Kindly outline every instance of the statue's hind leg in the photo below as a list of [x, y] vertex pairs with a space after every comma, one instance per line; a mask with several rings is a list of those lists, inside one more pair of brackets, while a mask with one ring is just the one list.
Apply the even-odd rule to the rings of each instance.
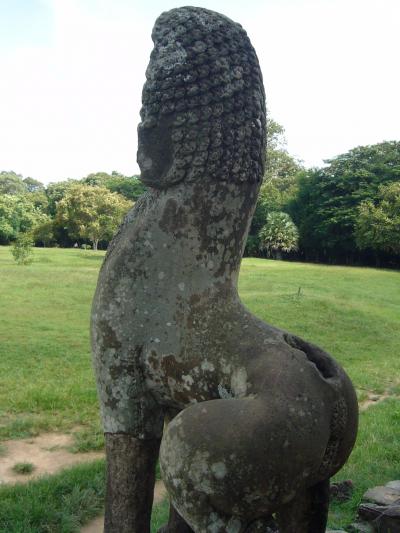
[[124, 433], [106, 433], [107, 478], [106, 487], [106, 503], [104, 529], [104, 533], [149, 533], [155, 481], [155, 472], [159, 451], [160, 439], [141, 440]]
[[177, 512], [174, 507], [170, 504], [170, 511], [168, 523], [164, 526], [158, 530], [158, 533], [193, 533], [193, 531], [190, 527]]
[[[181, 517], [171, 503], [170, 507], [168, 523], [163, 526], [159, 529], [157, 533], [194, 533], [193, 531], [183, 518]], [[177, 415], [179, 411], [170, 409], [166, 411], [164, 420], [166, 425]]]
[[[218, 399], [194, 404], [177, 415], [165, 429], [160, 450], [160, 464], [163, 478], [173, 504], [181, 515], [196, 533], [265, 533], [274, 526], [267, 520], [273, 512], [279, 513], [279, 533], [325, 533], [329, 482], [325, 481], [309, 489], [304, 486], [304, 472], [315, 476], [319, 469], [325, 446], [319, 443], [315, 445], [300, 432], [291, 430], [285, 423], [286, 406], [278, 399], [270, 397]], [[313, 419], [302, 416], [303, 428], [312, 427]], [[289, 437], [293, 450], [300, 450], [297, 455], [285, 449], [285, 442]], [[289, 503], [282, 505], [290, 492], [299, 491]], [[326, 434], [330, 427], [326, 423], [324, 430]], [[254, 520], [263, 517], [260, 524]], [[310, 428], [306, 435], [313, 435]], [[301, 492], [297, 487], [304, 487]], [[325, 434], [324, 443], [328, 440]]]
[[276, 515], [280, 533], [325, 533], [327, 521], [329, 504], [329, 479], [322, 481], [298, 494], [293, 500], [281, 508]]

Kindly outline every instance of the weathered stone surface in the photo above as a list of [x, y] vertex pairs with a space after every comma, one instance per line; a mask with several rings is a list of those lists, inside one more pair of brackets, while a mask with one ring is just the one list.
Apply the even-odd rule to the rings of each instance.
[[363, 497], [364, 501], [359, 505], [358, 512], [359, 518], [364, 521], [358, 524], [365, 528], [359, 531], [372, 531], [382, 533], [400, 533], [400, 482], [397, 480], [388, 483], [384, 486], [379, 486], [368, 490]]
[[157, 533], [193, 533], [193, 531], [183, 520], [171, 504], [170, 506], [170, 510], [168, 523], [159, 529]]
[[399, 492], [400, 495], [400, 480], [394, 480], [389, 482], [388, 482], [385, 486], [389, 488]]
[[380, 533], [400, 533], [400, 505], [391, 505], [375, 520], [374, 524], [376, 524], [376, 530]]
[[378, 517], [388, 508], [384, 505], [379, 505], [372, 503], [361, 503], [358, 508], [358, 514], [361, 519], [370, 522], [374, 521]]
[[400, 505], [394, 504], [386, 506], [369, 503], [361, 503], [358, 509], [359, 517], [363, 520], [369, 522], [379, 531], [383, 531], [392, 528], [392, 533], [395, 531], [400, 531]]
[[378, 486], [368, 490], [363, 496], [363, 500], [368, 501], [375, 503], [379, 505], [390, 505], [396, 502], [400, 502], [400, 491], [399, 489], [386, 486]]
[[150, 519], [151, 515], [155, 481], [155, 466], [157, 462], [160, 440], [141, 441], [129, 435], [123, 434], [106, 434], [107, 474], [107, 495], [105, 513], [105, 532], [126, 533], [137, 531], [143, 533], [150, 533]]
[[[138, 159], [142, 180], [150, 189], [131, 210], [109, 248], [100, 273], [92, 310], [92, 342], [103, 424], [114, 445], [107, 457], [111, 475], [107, 498], [110, 509], [118, 509], [119, 524], [130, 523], [123, 529], [106, 524], [106, 532], [144, 533], [148, 529], [143, 522], [139, 525], [128, 517], [147, 512], [149, 504], [126, 489], [127, 478], [123, 474], [123, 453], [130, 438], [136, 450], [162, 437], [164, 418], [172, 419], [164, 432], [160, 460], [163, 474], [176, 514], [170, 533], [190, 528], [198, 532], [245, 533], [259, 517], [266, 528], [271, 514], [275, 512], [282, 533], [325, 533], [329, 494], [329, 478], [343, 466], [354, 444], [357, 427], [357, 399], [350, 381], [336, 361], [318, 347], [259, 320], [245, 308], [238, 297], [237, 284], [241, 258], [263, 173], [265, 148], [265, 102], [262, 78], [255, 52], [243, 28], [226, 17], [204, 9], [184, 7], [160, 15], [153, 32], [154, 48], [146, 75], [139, 131]], [[130, 437], [113, 440], [116, 433]]]
[[356, 522], [352, 524], [348, 527], [348, 529], [349, 533], [376, 533], [376, 531], [374, 527], [370, 524], [365, 522]]

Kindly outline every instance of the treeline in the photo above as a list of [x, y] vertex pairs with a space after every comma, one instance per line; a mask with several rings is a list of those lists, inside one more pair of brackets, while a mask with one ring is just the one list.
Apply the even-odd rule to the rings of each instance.
[[145, 190], [137, 176], [128, 177], [116, 172], [109, 174], [102, 172], [90, 174], [80, 180], [72, 180], [50, 183], [47, 187], [39, 181], [31, 178], [25, 178], [14, 172], [2, 171], [0, 175], [0, 244], [10, 244], [20, 236], [29, 234], [30, 239], [38, 246], [90, 246], [97, 250], [99, 243], [104, 249], [116, 230], [124, 215], [137, 199]]
[[[307, 169], [287, 152], [283, 127], [269, 119], [267, 139], [267, 166], [245, 251], [246, 255], [282, 258], [338, 264], [359, 264], [400, 267], [400, 142], [394, 141], [355, 148], [326, 162], [322, 168]], [[105, 248], [126, 212], [145, 189], [137, 176], [125, 176], [117, 172], [90, 174], [80, 180], [70, 180], [44, 185], [39, 181], [3, 170], [0, 174], [0, 244], [9, 244], [26, 234], [38, 246], [88, 246]]]
[[358, 147], [325, 162], [325, 167], [306, 169], [286, 152], [282, 127], [272, 121], [270, 125], [266, 175], [262, 185], [246, 248], [246, 255], [285, 256], [292, 259], [335, 264], [358, 264], [400, 267], [400, 141], [384, 142], [375, 145]]
[[306, 259], [324, 262], [352, 264], [357, 263], [398, 263], [400, 252], [400, 142], [386, 142], [375, 145], [359, 147], [328, 161], [326, 168], [309, 170], [299, 175], [297, 193], [288, 205], [288, 209], [299, 228], [301, 252]]

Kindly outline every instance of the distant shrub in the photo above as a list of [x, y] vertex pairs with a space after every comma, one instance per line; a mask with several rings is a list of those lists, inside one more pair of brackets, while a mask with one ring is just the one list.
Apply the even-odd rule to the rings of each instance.
[[35, 468], [35, 466], [31, 463], [26, 463], [22, 462], [24, 463], [16, 463], [12, 468], [13, 471], [19, 474], [27, 475], [28, 474], [32, 473]]
[[22, 265], [26, 265], [30, 264], [33, 260], [33, 245], [34, 243], [32, 237], [27, 233], [20, 233], [17, 238], [15, 242], [13, 243], [11, 252], [17, 264]]
[[287, 213], [281, 212], [273, 212], [268, 214], [266, 223], [259, 232], [260, 241], [260, 247], [262, 250], [266, 250], [267, 254], [277, 259], [281, 259], [281, 252], [288, 252], [298, 250], [298, 230], [291, 218]]
[[93, 247], [89, 244], [82, 244], [81, 247], [82, 249], [87, 250], [91, 249]]

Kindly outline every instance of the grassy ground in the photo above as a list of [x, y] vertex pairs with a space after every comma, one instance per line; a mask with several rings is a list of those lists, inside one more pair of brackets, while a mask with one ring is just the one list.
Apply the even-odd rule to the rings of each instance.
[[[0, 533], [78, 533], [82, 524], [86, 523], [100, 514], [103, 510], [104, 490], [105, 486], [104, 461], [99, 460], [92, 463], [79, 465], [66, 469], [58, 474], [44, 477], [37, 481], [6, 487], [0, 489]], [[160, 526], [167, 521], [169, 506], [165, 504], [156, 506], [153, 513], [151, 533], [155, 533]]]
[[400, 336], [400, 272], [366, 268], [355, 268], [247, 259], [243, 262], [239, 287], [242, 298], [254, 313], [265, 320], [314, 342], [327, 350], [342, 364], [361, 393], [369, 391], [380, 392], [387, 391], [400, 393], [400, 360], [399, 356]]
[[[91, 435], [93, 430], [98, 430], [98, 413], [96, 392], [90, 360], [89, 335], [89, 318], [91, 301], [103, 253], [76, 250], [36, 249], [34, 264], [27, 266], [16, 266], [8, 248], [0, 247], [0, 303], [3, 310], [0, 326], [0, 374], [1, 378], [0, 397], [0, 438], [15, 438], [27, 436], [46, 430], [70, 429], [79, 426], [87, 426]], [[79, 434], [79, 439], [86, 447], [84, 431]]]
[[84, 523], [102, 512], [104, 493], [104, 461], [95, 461], [97, 462], [77, 466], [50, 477], [45, 477], [37, 481], [6, 487], [0, 489], [0, 532], [5, 533], [70, 533], [79, 531], [80, 524]]
[[[356, 385], [361, 401], [370, 393], [388, 392], [392, 398], [372, 407], [362, 414], [358, 444], [348, 464], [339, 475], [339, 479], [352, 478], [356, 484], [356, 491], [351, 503], [332, 506], [331, 524], [336, 527], [347, 524], [363, 491], [369, 486], [400, 478], [400, 452], [397, 444], [400, 440], [400, 402], [396, 395], [400, 395], [400, 319], [400, 273], [375, 269], [336, 267], [251, 259], [243, 261], [240, 282], [240, 293], [244, 302], [256, 314], [267, 321], [313, 341], [332, 353], [343, 365]], [[24, 437], [47, 430], [73, 431], [76, 438], [75, 450], [87, 450], [102, 447], [102, 439], [99, 425], [96, 392], [91, 367], [88, 332], [90, 305], [103, 252], [51, 249], [36, 249], [34, 264], [17, 267], [7, 247], [0, 247], [0, 307], [2, 311], [0, 328], [0, 439]], [[34, 516], [40, 516], [48, 505], [53, 509], [42, 522], [51, 525], [27, 528], [23, 523], [15, 529], [2, 529], [2, 523], [12, 516], [12, 504], [29, 509], [30, 492], [25, 489], [0, 489], [0, 531], [26, 532], [55, 531], [71, 532], [91, 515], [89, 508], [101, 509], [102, 490], [96, 488], [101, 481], [96, 467], [80, 467], [85, 474], [78, 478], [92, 483], [89, 488], [77, 482], [83, 503], [78, 505], [79, 496], [64, 491], [64, 474], [43, 486], [50, 499], [35, 508]], [[51, 526], [58, 504], [64, 497], [76, 503], [65, 516], [61, 513], [57, 528]], [[4, 491], [22, 490], [24, 496], [4, 498]], [[166, 508], [161, 506], [156, 513], [165, 514]]]

